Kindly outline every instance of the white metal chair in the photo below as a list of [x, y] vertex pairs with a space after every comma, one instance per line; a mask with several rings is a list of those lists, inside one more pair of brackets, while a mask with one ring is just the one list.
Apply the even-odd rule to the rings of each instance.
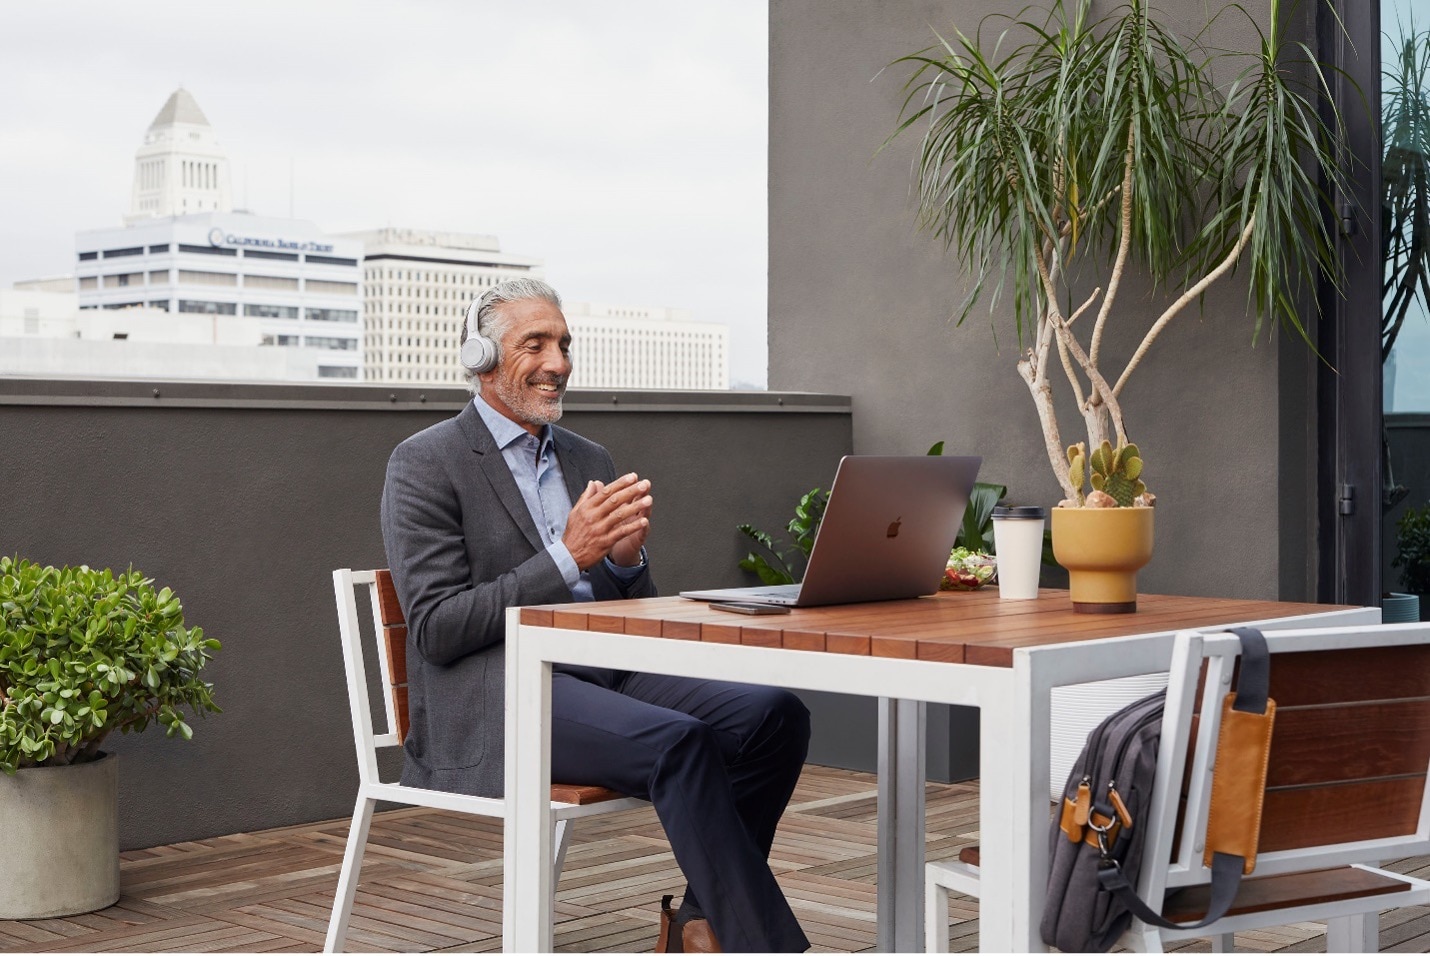
[[[1377, 951], [1379, 910], [1430, 903], [1429, 882], [1377, 868], [1380, 861], [1430, 853], [1430, 628], [1420, 624], [1268, 631], [1272, 698], [1277, 703], [1254, 875], [1244, 880], [1230, 913], [1210, 926], [1193, 930], [1163, 930], [1135, 921], [1121, 941], [1131, 948], [1158, 953], [1168, 941], [1211, 936], [1214, 951], [1231, 951], [1235, 932], [1312, 920], [1326, 921], [1328, 952]], [[1163, 916], [1187, 924], [1205, 916], [1210, 871], [1203, 861], [1223, 695], [1231, 685], [1241, 642], [1234, 634], [1186, 632], [1176, 639], [1143, 867], [1137, 888], [1142, 900], [1163, 900]], [[926, 945], [929, 952], [948, 951], [948, 891], [978, 896], [977, 848], [958, 861], [928, 863], [926, 881]]]
[[[355, 897], [364, 851], [375, 806], [379, 800], [498, 818], [505, 816], [504, 800], [409, 787], [380, 781], [377, 757], [379, 748], [400, 746], [408, 728], [405, 649], [407, 627], [387, 570], [354, 571], [340, 568], [333, 576], [360, 779], [359, 789], [323, 952], [342, 952]], [[559, 879], [574, 818], [644, 806], [646, 802], [595, 786], [552, 785], [554, 868], [553, 888]], [[386, 732], [376, 734], [370, 702], [357, 591], [368, 591], [382, 684], [387, 690], [383, 697]]]

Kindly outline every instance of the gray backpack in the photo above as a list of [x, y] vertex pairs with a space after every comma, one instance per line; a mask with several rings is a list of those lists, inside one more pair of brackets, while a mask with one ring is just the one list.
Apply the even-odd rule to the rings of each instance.
[[[1129, 926], [1134, 915], [1149, 924], [1166, 928], [1199, 928], [1224, 917], [1234, 900], [1243, 872], [1244, 857], [1219, 852], [1213, 857], [1210, 904], [1206, 919], [1196, 924], [1171, 924], [1137, 896], [1134, 888], [1140, 874], [1160, 741], [1165, 692], [1159, 692], [1128, 705], [1105, 719], [1090, 735], [1068, 779], [1063, 804], [1051, 828], [1050, 871], [1045, 908], [1040, 928], [1043, 942], [1065, 952], [1107, 952]], [[1242, 642], [1241, 673], [1234, 710], [1265, 713], [1269, 674], [1269, 657], [1264, 636], [1253, 628], [1232, 628]]]

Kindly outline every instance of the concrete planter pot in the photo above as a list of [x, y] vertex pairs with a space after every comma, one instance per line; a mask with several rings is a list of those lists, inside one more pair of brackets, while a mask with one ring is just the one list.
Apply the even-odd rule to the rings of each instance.
[[79, 765], [24, 768], [12, 776], [0, 774], [0, 821], [4, 821], [4, 836], [0, 843], [0, 919], [38, 919], [87, 912], [108, 907], [118, 900], [120, 893], [117, 793], [117, 759], [112, 753], [96, 761]]
[[1070, 594], [1074, 611], [1082, 613], [1131, 613], [1136, 611], [1136, 572], [1150, 561], [1153, 549], [1153, 509], [1148, 507], [1106, 508], [1057, 508], [1051, 510], [1052, 544], [1055, 558], [1069, 573]]
[[1388, 592], [1382, 596], [1382, 623], [1401, 623], [1418, 622], [1424, 620], [1425, 602], [1423, 596], [1405, 593]]

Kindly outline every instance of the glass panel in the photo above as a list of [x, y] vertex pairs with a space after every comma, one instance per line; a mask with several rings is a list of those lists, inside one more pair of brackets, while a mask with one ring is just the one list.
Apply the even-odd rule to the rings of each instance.
[[[1383, 390], [1383, 493], [1384, 587], [1389, 592], [1423, 591], [1426, 572], [1423, 540], [1416, 551], [1413, 508], [1430, 517], [1430, 316], [1426, 309], [1430, 299], [1430, 5], [1423, 0], [1381, 0], [1382, 133], [1382, 250], [1384, 255], [1382, 332]], [[1421, 606], [1421, 619], [1430, 619], [1430, 606]], [[1430, 594], [1421, 594], [1421, 605], [1430, 604]], [[1418, 560], [1419, 569], [1405, 565]]]

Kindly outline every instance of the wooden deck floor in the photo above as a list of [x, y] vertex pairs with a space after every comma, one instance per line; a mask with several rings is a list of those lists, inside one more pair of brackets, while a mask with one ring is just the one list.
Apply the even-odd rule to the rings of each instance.
[[[116, 906], [96, 913], [60, 919], [0, 922], [0, 952], [311, 952], [321, 949], [348, 823], [341, 820], [128, 852], [123, 857], [123, 896]], [[374, 823], [348, 947], [360, 951], [500, 950], [501, 830], [498, 822], [428, 810], [397, 810], [379, 815]], [[875, 943], [875, 780], [871, 775], [810, 765], [780, 829], [772, 857], [780, 881], [816, 951], [868, 951]], [[647, 808], [579, 822], [560, 884], [555, 945], [559, 951], [651, 952], [655, 942], [660, 894], [679, 893], [683, 882], [653, 812]], [[977, 784], [930, 785], [928, 789], [928, 857], [946, 859], [977, 838]], [[1382, 947], [1390, 951], [1430, 953], [1430, 909], [1411, 908], [1382, 917]], [[1308, 923], [1237, 937], [1238, 949], [1263, 952], [1325, 951], [1323, 927]], [[957, 897], [951, 905], [953, 949], [968, 952], [977, 948], [977, 903]], [[1402, 870], [1430, 870], [1430, 858], [1402, 861]], [[1204, 940], [1184, 948], [1207, 951]]]

